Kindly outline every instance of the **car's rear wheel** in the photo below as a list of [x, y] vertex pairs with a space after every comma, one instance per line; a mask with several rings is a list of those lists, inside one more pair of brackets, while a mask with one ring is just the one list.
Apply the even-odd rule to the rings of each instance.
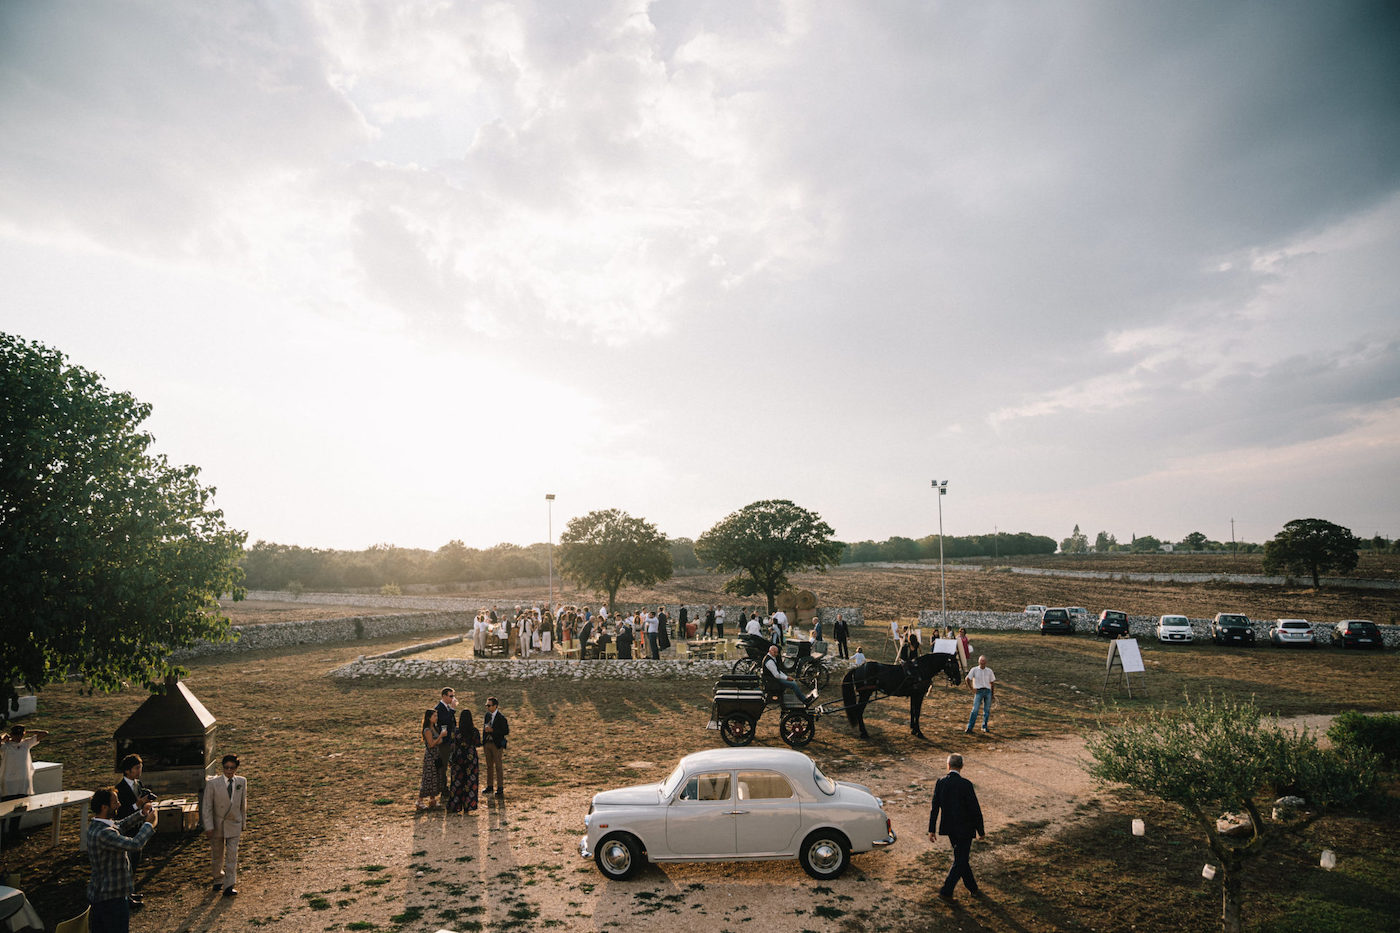
[[822, 829], [809, 834], [803, 842], [799, 852], [799, 859], [805, 871], [814, 878], [820, 880], [834, 879], [844, 873], [849, 864], [850, 844], [841, 833], [828, 829]]
[[598, 843], [595, 853], [595, 862], [602, 874], [612, 880], [621, 881], [630, 878], [645, 864], [646, 859], [640, 843], [635, 837], [625, 833], [617, 833], [606, 837]]
[[724, 716], [721, 721], [721, 735], [724, 742], [730, 746], [745, 746], [752, 742], [755, 734], [756, 719], [743, 713], [731, 713]]
[[780, 721], [780, 734], [783, 740], [790, 746], [794, 748], [804, 747], [812, 741], [815, 733], [815, 721], [811, 713], [805, 710], [790, 710], [784, 713]]

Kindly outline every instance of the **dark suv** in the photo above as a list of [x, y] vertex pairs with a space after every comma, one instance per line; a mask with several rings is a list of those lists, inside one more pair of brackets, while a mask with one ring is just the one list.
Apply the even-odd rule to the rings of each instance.
[[1095, 630], [1098, 636], [1108, 638], [1115, 638], [1125, 636], [1129, 633], [1129, 621], [1126, 613], [1121, 611], [1107, 609], [1102, 611], [1098, 619]]
[[1216, 644], [1225, 644], [1232, 643], [1252, 646], [1255, 642], [1256, 634], [1248, 617], [1242, 614], [1220, 613], [1215, 616], [1211, 626], [1211, 633], [1212, 641]]
[[1339, 642], [1344, 649], [1354, 647], [1381, 650], [1384, 646], [1382, 635], [1374, 622], [1363, 620], [1346, 620], [1336, 624], [1335, 629], [1334, 640]]
[[1042, 635], [1049, 634], [1074, 634], [1074, 623], [1066, 608], [1047, 608], [1042, 614], [1040, 624], [1040, 631]]

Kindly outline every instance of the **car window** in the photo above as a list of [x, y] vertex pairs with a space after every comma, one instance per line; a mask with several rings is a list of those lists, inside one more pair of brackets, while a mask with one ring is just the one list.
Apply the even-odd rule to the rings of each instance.
[[680, 796], [680, 800], [695, 801], [715, 801], [728, 800], [730, 796], [730, 772], [701, 773], [691, 776], [686, 782]]
[[836, 791], [836, 784], [822, 773], [819, 767], [814, 764], [813, 773], [814, 782], [818, 788], [826, 795], [834, 795]]
[[678, 764], [677, 766], [663, 783], [661, 789], [662, 797], [668, 799], [673, 795], [684, 779], [685, 773], [683, 766]]
[[739, 772], [738, 779], [739, 800], [785, 799], [794, 796], [794, 790], [785, 777], [775, 772], [759, 771]]

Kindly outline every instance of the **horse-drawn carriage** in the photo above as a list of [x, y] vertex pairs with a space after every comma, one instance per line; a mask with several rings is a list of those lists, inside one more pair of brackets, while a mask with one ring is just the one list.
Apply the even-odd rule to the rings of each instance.
[[799, 748], [809, 744], [815, 733], [815, 720], [823, 711], [821, 707], [809, 707], [797, 700], [790, 691], [758, 674], [728, 674], [715, 683], [711, 720], [707, 728], [718, 729], [724, 742], [731, 746], [743, 746], [753, 741], [758, 720], [769, 706], [775, 704], [782, 710], [779, 725], [779, 735], [790, 747]]

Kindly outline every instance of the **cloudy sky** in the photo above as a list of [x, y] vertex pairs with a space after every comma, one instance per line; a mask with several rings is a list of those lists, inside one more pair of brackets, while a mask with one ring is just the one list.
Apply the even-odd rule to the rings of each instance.
[[477, 3], [327, 0], [198, 3], [5, 0], [0, 22], [0, 329], [50, 344], [156, 408], [149, 427], [172, 460], [199, 465], [231, 523], [257, 538], [322, 547], [544, 541], [551, 491], [555, 537], [570, 517], [613, 506], [690, 537], [752, 500], [787, 497], [822, 514], [846, 541], [936, 531], [932, 478], [950, 480], [943, 521], [948, 535], [1002, 531], [1208, 537], [1264, 541], [1292, 517], [1327, 517], [1363, 534], [1400, 535], [1400, 14], [1394, 3], [659, 2], [600, 0]]

